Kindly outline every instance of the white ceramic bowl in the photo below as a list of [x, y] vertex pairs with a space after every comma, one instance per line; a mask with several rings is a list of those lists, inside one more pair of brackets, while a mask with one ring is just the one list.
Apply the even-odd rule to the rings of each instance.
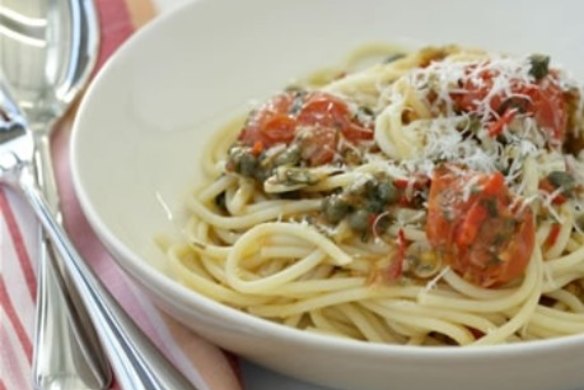
[[538, 51], [548, 53], [584, 80], [584, 22], [584, 1], [495, 1], [365, 0], [353, 1], [307, 0], [283, 1], [262, 0], [244, 1], [209, 0], [193, 2], [163, 17], [134, 36], [105, 67], [91, 87], [81, 106], [73, 137], [72, 160], [75, 186], [84, 210], [97, 233], [121, 265], [163, 309], [215, 343], [280, 372], [330, 386], [351, 389], [565, 389], [575, 389], [584, 383], [584, 335], [556, 340], [481, 348], [449, 348], [435, 349], [367, 344], [308, 334], [263, 321], [214, 302], [187, 289], [165, 275], [164, 258], [157, 250], [152, 239], [161, 232], [177, 232], [182, 226], [185, 194], [198, 182], [200, 155], [212, 131], [246, 106], [251, 99], [261, 99], [282, 88], [291, 79], [323, 66], [337, 64], [350, 49], [370, 41], [411, 41], [440, 44], [453, 42], [522, 54]]

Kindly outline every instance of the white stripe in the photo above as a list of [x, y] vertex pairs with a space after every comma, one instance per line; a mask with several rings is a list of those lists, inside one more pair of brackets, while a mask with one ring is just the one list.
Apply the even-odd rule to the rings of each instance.
[[2, 269], [4, 280], [8, 295], [25, 330], [26, 330], [28, 337], [32, 339], [34, 325], [35, 307], [33, 299], [29, 291], [24, 274], [21, 267], [18, 263], [19, 261], [15, 249], [11, 240], [5, 238], [9, 238], [9, 232], [4, 220], [0, 217], [0, 235], [3, 239], [0, 243], [0, 259], [3, 264]]

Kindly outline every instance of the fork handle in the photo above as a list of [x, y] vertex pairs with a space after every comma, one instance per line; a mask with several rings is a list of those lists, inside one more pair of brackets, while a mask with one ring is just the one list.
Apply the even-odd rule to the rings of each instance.
[[81, 258], [54, 217], [48, 204], [38, 187], [30, 166], [23, 166], [19, 179], [19, 187], [50, 237], [54, 246], [61, 256], [65, 267], [78, 290], [91, 318], [116, 374], [116, 378], [122, 388], [129, 390], [192, 390], [196, 389], [156, 348], [119, 305]]
[[69, 293], [55, 259], [55, 254], [41, 228], [37, 279], [38, 291], [35, 324], [35, 348], [33, 356], [32, 372], [35, 389], [39, 390], [56, 388], [67, 390], [98, 389], [102, 390], [109, 389], [113, 379], [110, 366], [98, 340], [92, 325], [88, 318], [84, 321], [79, 317], [87, 314], [83, 308], [84, 314], [80, 313], [80, 303], [75, 304]]
[[[76, 289], [62, 270], [62, 261], [56, 254], [44, 231], [41, 230], [40, 235], [37, 306], [35, 322], [35, 349], [33, 357], [33, 378], [36, 389], [56, 388], [67, 389], [108, 389], [112, 380], [111, 369], [86, 310]], [[48, 136], [37, 132], [37, 152], [35, 156], [35, 171], [39, 185], [42, 189], [55, 216], [59, 219], [59, 202], [52, 163], [50, 156], [50, 141]]]

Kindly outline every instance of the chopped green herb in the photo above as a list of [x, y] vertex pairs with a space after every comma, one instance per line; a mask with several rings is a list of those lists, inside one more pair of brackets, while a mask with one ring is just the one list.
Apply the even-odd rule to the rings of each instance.
[[276, 175], [279, 182], [286, 185], [307, 184], [305, 185], [315, 184], [318, 180], [309, 170], [304, 168], [285, 167], [281, 167], [276, 170]]
[[476, 115], [472, 115], [468, 116], [468, 123], [467, 128], [470, 133], [475, 134], [480, 130], [482, 126], [481, 119]]
[[274, 166], [281, 166], [285, 165], [290, 166], [294, 166], [299, 163], [301, 158], [301, 154], [300, 149], [298, 145], [292, 145], [274, 158]]

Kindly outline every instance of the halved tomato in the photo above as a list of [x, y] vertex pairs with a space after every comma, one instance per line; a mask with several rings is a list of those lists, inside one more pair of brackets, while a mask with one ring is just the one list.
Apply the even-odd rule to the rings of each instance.
[[426, 233], [431, 244], [444, 258], [454, 271], [473, 283], [485, 287], [495, 286], [511, 281], [524, 273], [532, 254], [535, 243], [535, 230], [533, 214], [529, 206], [521, 207], [519, 202], [513, 202], [513, 198], [500, 172], [487, 174], [465, 170], [461, 168], [444, 165], [434, 171], [429, 197]]

